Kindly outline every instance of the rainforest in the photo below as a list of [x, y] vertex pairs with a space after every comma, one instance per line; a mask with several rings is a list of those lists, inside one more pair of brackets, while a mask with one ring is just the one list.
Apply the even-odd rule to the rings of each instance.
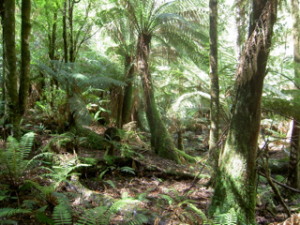
[[299, 1], [261, 0], [44, 0], [0, 0], [1, 33], [0, 62], [0, 224], [103, 225], [137, 224], [141, 225], [224, 224], [252, 225], [259, 224], [300, 224], [300, 179], [299, 175], [300, 147], [300, 30]]

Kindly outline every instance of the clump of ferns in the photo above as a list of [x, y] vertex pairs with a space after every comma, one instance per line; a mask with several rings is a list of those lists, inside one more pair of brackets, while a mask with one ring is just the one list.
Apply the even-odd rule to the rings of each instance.
[[[77, 224], [81, 225], [86, 224], [94, 225], [103, 224], [103, 225], [110, 224], [110, 222], [113, 222], [114, 217], [118, 215], [122, 217], [122, 221], [121, 224], [144, 224], [149, 222], [149, 218], [146, 213], [146, 210], [142, 210], [138, 205], [145, 199], [138, 199], [131, 197], [129, 197], [127, 192], [123, 192], [121, 199], [117, 200], [111, 205], [99, 206], [92, 209], [86, 210], [83, 211]], [[120, 224], [120, 221], [117, 222]]]
[[22, 205], [24, 207], [31, 210], [33, 216], [39, 221], [45, 224], [72, 224], [72, 211], [70, 197], [74, 198], [76, 194], [72, 193], [60, 193], [55, 191], [55, 186], [52, 184], [45, 186], [30, 180], [26, 180], [27, 186], [31, 188], [31, 195], [35, 197], [29, 200], [25, 200]]
[[173, 189], [164, 194], [160, 194], [158, 200], [156, 200], [156, 208], [159, 208], [161, 210], [160, 214], [163, 214], [164, 219], [165, 218], [170, 218], [178, 221], [178, 220], [182, 222], [183, 223], [194, 224], [203, 224], [204, 220], [208, 224], [208, 220], [205, 215], [201, 210], [197, 208], [196, 203], [196, 201], [191, 199], [188, 197], [190, 193], [194, 191], [192, 190], [190, 191], [185, 194], [181, 194], [175, 189]]
[[42, 167], [48, 172], [40, 176], [45, 178], [53, 184], [54, 184], [55, 189], [67, 183], [73, 183], [70, 180], [71, 177], [76, 177], [81, 174], [77, 172], [79, 167], [87, 166], [91, 166], [87, 164], [81, 164], [76, 154], [75, 154], [68, 158], [67, 157], [63, 159], [64, 158], [57, 156], [59, 155], [53, 155], [52, 162], [53, 164], [49, 167]]
[[[72, 220], [72, 216], [73, 212], [70, 204], [71, 200], [75, 198], [78, 194], [70, 192], [65, 192], [63, 193], [57, 192], [62, 190], [65, 186], [76, 187], [76, 180], [72, 177], [76, 177], [80, 174], [75, 171], [80, 167], [89, 165], [84, 164], [80, 164], [78, 159], [76, 155], [66, 160], [60, 160], [58, 155], [51, 153], [41, 153], [38, 157], [53, 156], [47, 160], [50, 162], [50, 166], [40, 166], [40, 168], [48, 172], [39, 176], [43, 177], [48, 183], [47, 187], [36, 182], [29, 180], [25, 182], [31, 186], [32, 190], [36, 199], [26, 202], [28, 208], [31, 204], [34, 211], [34, 216], [40, 221], [44, 223], [53, 224], [73, 224]], [[52, 214], [52, 218], [47, 216], [46, 210]], [[37, 209], [36, 206], [42, 206]]]
[[15, 191], [23, 184], [24, 177], [28, 171], [40, 165], [38, 160], [29, 160], [29, 155], [32, 149], [34, 137], [35, 134], [32, 132], [30, 132], [21, 137], [20, 141], [11, 136], [7, 140], [7, 149], [0, 149], [0, 162], [1, 166], [0, 174], [9, 184], [11, 189]]

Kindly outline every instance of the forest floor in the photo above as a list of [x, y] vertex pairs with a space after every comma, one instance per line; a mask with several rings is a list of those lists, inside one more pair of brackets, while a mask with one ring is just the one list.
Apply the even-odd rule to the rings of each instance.
[[[92, 158], [99, 161], [94, 170], [85, 170], [81, 171], [80, 182], [86, 188], [102, 196], [107, 196], [113, 202], [126, 198], [133, 202], [122, 208], [111, 217], [110, 224], [129, 224], [138, 220], [145, 221], [143, 224], [165, 225], [170, 224], [203, 224], [204, 217], [208, 214], [208, 209], [213, 192], [212, 188], [207, 188], [206, 185], [210, 178], [210, 171], [200, 162], [196, 165], [179, 165], [169, 160], [159, 157], [143, 146], [137, 150], [138, 154], [129, 160], [120, 160], [112, 164], [108, 164], [104, 159], [105, 150], [93, 150], [81, 147], [77, 152], [78, 158]], [[276, 221], [284, 221], [286, 218], [282, 208], [276, 200], [270, 201], [270, 198], [265, 199], [261, 198], [260, 204], [256, 206], [257, 223], [262, 224], [269, 224]], [[189, 154], [199, 158], [205, 159], [207, 152], [198, 150], [195, 146], [199, 145], [199, 140], [205, 138], [192, 134], [186, 141], [186, 148]], [[72, 204], [74, 214], [73, 224], [76, 224], [84, 210], [82, 212], [82, 208], [86, 203], [86, 210], [101, 205], [97, 199], [89, 199], [83, 203], [77, 203], [74, 197]], [[273, 146], [270, 152], [270, 160], [278, 161], [286, 159], [286, 153], [277, 146]], [[21, 224], [46, 224], [37, 221], [33, 216], [29, 215], [12, 217]], [[36, 136], [40, 143], [41, 147], [35, 150], [34, 155], [42, 148], [46, 146], [53, 137], [45, 132]], [[26, 179], [32, 179], [44, 186], [48, 185], [48, 180], [36, 178], [36, 173], [26, 175]], [[78, 187], [73, 187], [69, 185], [64, 185], [57, 189], [58, 192], [78, 192]], [[272, 192], [264, 181], [259, 181], [259, 188], [268, 193]], [[30, 195], [29, 190], [18, 193], [19, 200], [26, 200]], [[105, 128], [99, 126], [95, 126], [90, 128], [102, 136]], [[294, 206], [294, 210], [299, 210], [300, 202], [297, 200], [292, 203], [287, 202], [290, 206]], [[13, 201], [5, 205], [5, 207], [16, 207], [16, 201]], [[135, 148], [138, 146], [133, 143], [127, 141], [127, 145]], [[5, 184], [5, 179], [3, 176], [0, 181]], [[127, 168], [129, 167], [134, 168], [134, 173]], [[72, 155], [70, 152], [63, 155]], [[195, 180], [196, 174], [198, 174], [198, 179]], [[49, 210], [48, 215], [50, 216], [51, 212]], [[56, 203], [53, 203], [52, 209]], [[201, 169], [201, 174], [198, 173]]]

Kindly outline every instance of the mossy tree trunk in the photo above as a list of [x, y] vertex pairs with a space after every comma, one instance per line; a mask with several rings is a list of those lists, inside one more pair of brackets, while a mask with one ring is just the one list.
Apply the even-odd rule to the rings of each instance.
[[63, 35], [64, 51], [64, 60], [66, 64], [68, 61], [68, 49], [67, 32], [67, 0], [64, 0], [63, 13]]
[[150, 128], [151, 136], [151, 148], [160, 156], [164, 158], [170, 159], [180, 163], [180, 161], [175, 149], [175, 146], [161, 118], [158, 110], [156, 104], [154, 96], [154, 90], [150, 71], [148, 63], [149, 50], [151, 39], [151, 35], [144, 33], [140, 33], [138, 38], [137, 53], [137, 57], [138, 67], [141, 78], [143, 89], [144, 96], [146, 107], [146, 115], [148, 123]]
[[255, 224], [256, 182], [256, 155], [261, 116], [261, 99], [263, 84], [268, 57], [271, 45], [271, 41], [273, 32], [273, 26], [276, 20], [277, 10], [277, 0], [253, 0], [253, 19], [250, 25], [248, 40], [236, 71], [236, 86], [237, 91], [236, 96], [236, 102], [231, 123], [224, 150], [221, 157], [220, 173], [216, 181], [215, 190], [209, 212], [212, 217], [216, 213], [221, 214], [225, 214], [233, 211], [237, 214], [238, 224]]
[[[291, 143], [291, 148], [289, 164], [289, 173], [288, 182], [290, 186], [298, 190], [300, 186], [299, 175], [299, 169], [300, 147], [300, 124], [296, 121], [300, 121], [300, 116], [298, 116], [294, 119], [293, 123]], [[298, 87], [300, 84], [300, 60], [299, 37], [299, 0], [291, 0], [291, 7], [293, 19], [293, 31], [294, 53], [294, 68], [295, 82]], [[300, 101], [299, 97], [295, 99], [298, 103]]]
[[127, 56], [125, 59], [125, 69], [129, 71], [128, 72], [126, 78], [126, 82], [127, 86], [125, 87], [123, 103], [122, 112], [122, 125], [129, 123], [131, 120], [130, 121], [131, 110], [132, 112], [133, 97], [134, 85], [133, 87], [134, 71], [134, 67], [133, 63], [134, 59], [133, 56]]
[[[211, 159], [211, 165], [214, 169], [214, 173], [218, 171], [218, 167], [219, 151], [217, 144], [219, 136], [219, 90], [218, 67], [218, 49], [217, 45], [218, 41], [218, 0], [210, 0], [209, 4], [210, 10], [210, 93], [211, 97], [210, 110], [210, 122], [211, 120], [210, 127], [209, 152]], [[216, 176], [215, 173], [212, 176], [212, 180], [214, 180]]]
[[[0, 0], [0, 14], [1, 18], [2, 34], [2, 44], [4, 48], [4, 19], [5, 9], [4, 4], [4, 0]], [[5, 101], [5, 81], [4, 83], [5, 68], [4, 63], [5, 63], [4, 59], [5, 61], [5, 53], [3, 50], [3, 54], [2, 56], [3, 60], [2, 77], [3, 78], [2, 81], [1, 85], [2, 87], [2, 101]], [[1, 116], [3, 116], [2, 114]]]
[[21, 69], [19, 97], [20, 103], [19, 108], [20, 106], [20, 116], [22, 116], [25, 112], [27, 105], [29, 93], [30, 83], [30, 60], [31, 62], [30, 47], [29, 42], [31, 27], [30, 19], [31, 9], [31, 0], [22, 0], [22, 7], [21, 12], [22, 10], [21, 39]]
[[18, 87], [18, 79], [16, 67], [16, 50], [15, 45], [16, 47], [15, 38], [15, 0], [5, 0], [4, 3], [5, 10], [4, 21], [4, 31], [3, 35], [4, 39], [4, 56], [5, 54], [4, 63], [4, 68], [5, 102], [5, 109], [4, 124], [6, 125], [11, 124], [12, 126], [14, 136], [19, 137], [20, 135], [20, 117]]
[[[21, 135], [20, 130], [20, 122], [26, 108], [29, 92], [30, 58], [29, 39], [31, 26], [30, 24], [31, 0], [23, 0], [21, 12], [22, 12], [21, 37], [21, 70], [20, 81], [17, 75], [15, 40], [15, 0], [4, 0], [4, 8], [3, 35], [4, 48], [3, 52], [4, 58], [4, 72], [5, 106], [4, 125], [12, 124], [12, 134], [19, 139]], [[20, 86], [18, 90], [18, 84], [20, 82]]]

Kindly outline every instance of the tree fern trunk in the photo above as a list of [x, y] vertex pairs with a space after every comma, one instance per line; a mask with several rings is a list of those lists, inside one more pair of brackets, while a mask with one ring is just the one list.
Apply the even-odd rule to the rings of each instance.
[[215, 190], [210, 209], [210, 216], [217, 212], [223, 214], [235, 212], [238, 220], [236, 224], [255, 224], [256, 180], [256, 158], [257, 142], [259, 133], [261, 114], [261, 98], [266, 66], [271, 45], [271, 41], [273, 32], [273, 26], [276, 20], [277, 10], [277, 0], [253, 0], [253, 22], [250, 26], [249, 37], [236, 72], [237, 81], [236, 82], [237, 88], [236, 103], [224, 151], [221, 157], [220, 172], [219, 176], [216, 182]]
[[154, 96], [154, 91], [152, 82], [152, 78], [150, 72], [147, 60], [149, 55], [151, 36], [146, 34], [140, 33], [138, 39], [137, 54], [138, 68], [140, 73], [143, 89], [146, 107], [146, 114], [148, 123], [150, 128], [151, 136], [151, 148], [160, 156], [164, 158], [170, 159], [180, 163], [179, 158], [175, 150], [175, 146], [171, 139], [170, 135], [164, 125], [157, 108]]

